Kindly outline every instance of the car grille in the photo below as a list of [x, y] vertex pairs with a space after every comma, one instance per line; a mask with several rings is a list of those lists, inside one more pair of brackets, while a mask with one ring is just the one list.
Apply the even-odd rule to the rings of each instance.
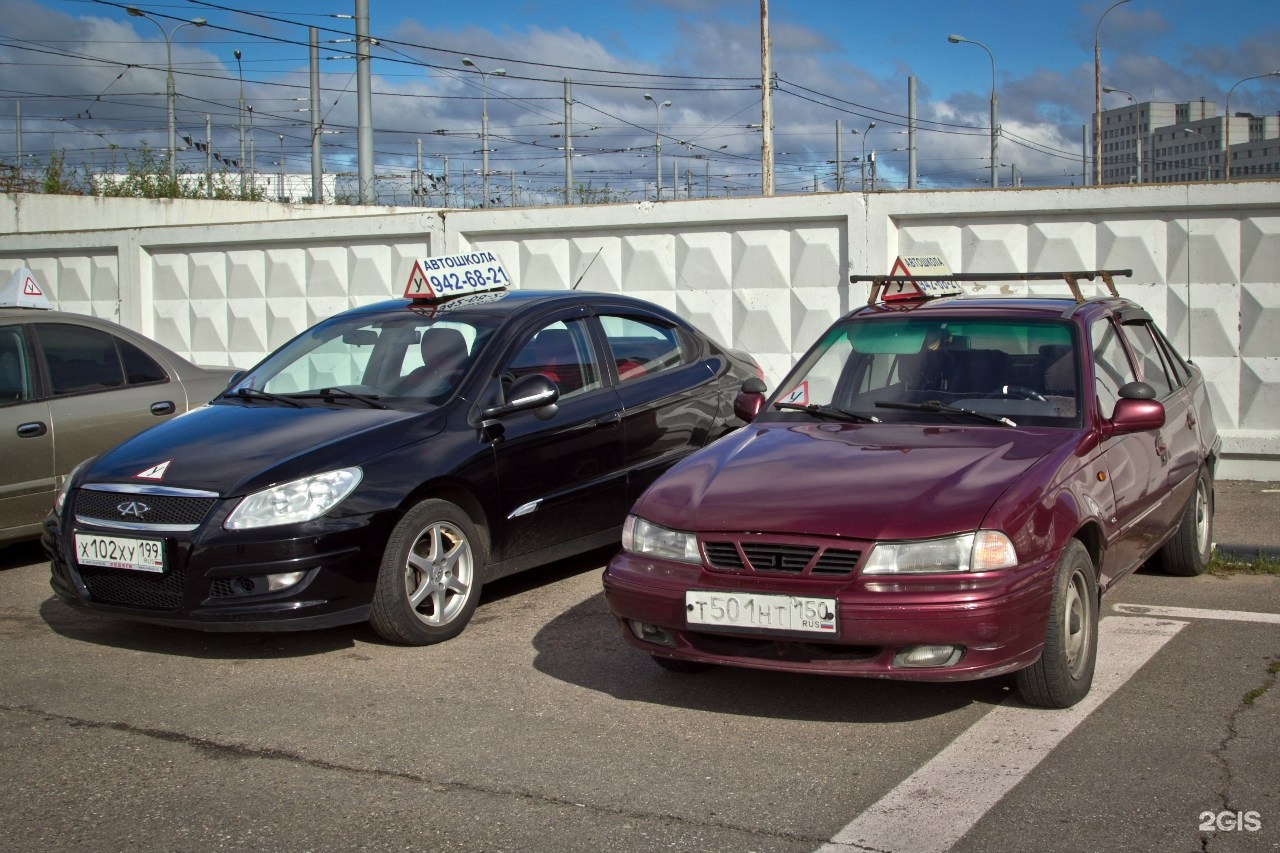
[[156, 574], [90, 566], [79, 566], [78, 571], [94, 600], [103, 603], [158, 610], [176, 610], [182, 605], [184, 574], [181, 568], [174, 568], [162, 574]]
[[853, 574], [862, 556], [861, 550], [806, 543], [760, 541], [754, 537], [750, 539], [703, 541], [703, 548], [708, 564], [714, 569], [738, 572], [746, 571], [763, 574], [818, 577], [823, 578], [846, 577]]
[[174, 528], [195, 529], [218, 501], [215, 497], [151, 493], [143, 491], [128, 492], [87, 489], [78, 490], [74, 499], [75, 518], [79, 521], [92, 523], [96, 522], [115, 527], [126, 526], [131, 529], [157, 529]]

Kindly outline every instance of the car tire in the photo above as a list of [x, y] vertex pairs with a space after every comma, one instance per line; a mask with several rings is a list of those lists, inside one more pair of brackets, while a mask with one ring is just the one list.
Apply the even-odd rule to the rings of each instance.
[[1213, 486], [1207, 470], [1200, 469], [1195, 487], [1173, 536], [1160, 550], [1160, 565], [1167, 574], [1188, 577], [1200, 575], [1206, 568], [1212, 556], [1213, 542], [1212, 536], [1214, 507]]
[[420, 502], [409, 510], [392, 531], [383, 555], [375, 590], [370, 622], [375, 631], [388, 641], [408, 645], [428, 645], [450, 639], [462, 631], [472, 616], [479, 599], [484, 558], [483, 544], [470, 517], [456, 505], [442, 500], [432, 499]]
[[1066, 708], [1075, 704], [1087, 694], [1091, 686], [1096, 662], [1098, 631], [1098, 595], [1095, 565], [1080, 540], [1072, 539], [1064, 550], [1057, 564], [1044, 646], [1039, 661], [1015, 674], [1020, 697], [1028, 704], [1052, 708]]
[[661, 668], [670, 672], [685, 674], [701, 672], [711, 668], [711, 664], [688, 660], [671, 658], [657, 655], [651, 655], [652, 660]]

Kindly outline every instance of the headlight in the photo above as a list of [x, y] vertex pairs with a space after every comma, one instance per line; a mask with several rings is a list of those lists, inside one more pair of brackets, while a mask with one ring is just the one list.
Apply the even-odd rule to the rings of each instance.
[[1017, 564], [1016, 552], [1011, 541], [1002, 533], [995, 531], [979, 531], [948, 538], [915, 542], [879, 543], [875, 545], [862, 571], [863, 575], [908, 574], [988, 571], [1012, 567]]
[[695, 535], [692, 533], [668, 529], [651, 523], [634, 515], [629, 515], [624, 524], [622, 538], [622, 545], [625, 550], [636, 553], [659, 558], [696, 564], [701, 562]]
[[272, 526], [308, 521], [319, 517], [342, 501], [362, 480], [362, 471], [358, 466], [314, 475], [272, 487], [248, 496], [241, 500], [224, 523], [225, 529], [236, 530]]

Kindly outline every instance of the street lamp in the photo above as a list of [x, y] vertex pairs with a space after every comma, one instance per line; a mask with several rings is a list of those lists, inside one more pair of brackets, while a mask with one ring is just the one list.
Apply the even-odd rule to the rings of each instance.
[[1095, 90], [1094, 135], [1094, 186], [1101, 185], [1101, 74], [1100, 51], [1100, 30], [1103, 20], [1111, 10], [1131, 0], [1119, 0], [1106, 9], [1099, 18], [1095, 30], [1094, 52]]
[[990, 134], [991, 162], [990, 171], [992, 188], [998, 188], [998, 138], [999, 134], [995, 60], [992, 52], [983, 43], [953, 34], [948, 36], [948, 41], [953, 44], [968, 43], [981, 47], [988, 55], [991, 63], [992, 77], [990, 100]]
[[157, 26], [165, 40], [167, 55], [166, 93], [168, 120], [168, 156], [169, 176], [171, 184], [176, 186], [176, 164], [175, 153], [176, 141], [175, 118], [175, 89], [173, 69], [171, 41], [173, 34], [183, 27], [189, 25], [204, 27], [207, 23], [206, 19], [199, 17], [182, 22], [170, 31], [166, 31], [160, 23], [136, 7], [126, 7], [127, 15], [147, 19]]
[[1251, 80], [1274, 76], [1280, 76], [1280, 69], [1268, 73], [1244, 78], [1233, 85], [1227, 94], [1225, 105], [1226, 118], [1225, 125], [1225, 137], [1224, 170], [1223, 174], [1224, 180], [1231, 180], [1230, 163], [1231, 159], [1230, 136], [1230, 129], [1232, 116], [1230, 110], [1230, 98], [1236, 87], [1242, 83]]
[[870, 130], [876, 127], [876, 122], [871, 121], [861, 133], [856, 129], [851, 129], [851, 134], [857, 135], [861, 135], [861, 147], [862, 151], [860, 159], [860, 191], [866, 191], [866, 137]]
[[239, 49], [232, 51], [236, 61], [239, 80], [238, 113], [239, 135], [239, 158], [237, 163], [240, 175], [240, 192], [241, 200], [245, 199], [246, 179], [244, 167], [245, 145], [245, 130], [244, 117], [245, 109], [243, 85], [243, 76], [241, 64], [242, 53]]
[[669, 107], [673, 104], [668, 100], [659, 103], [648, 93], [644, 93], [644, 99], [653, 103], [655, 108], [655, 138], [656, 160], [656, 191], [655, 196], [656, 200], [661, 200], [662, 178], [660, 124], [660, 111], [662, 107]]
[[[1137, 120], [1136, 140], [1136, 166], [1135, 173], [1136, 183], [1142, 183], [1142, 150], [1143, 126], [1140, 113]], [[1104, 86], [1101, 90], [1105, 93], [1120, 93], [1125, 95], [1137, 106], [1138, 102], [1133, 94], [1125, 90], [1113, 87]]]
[[498, 76], [506, 76], [506, 70], [501, 68], [488, 72], [483, 71], [469, 58], [462, 58], [462, 65], [471, 67], [481, 74], [482, 78], [482, 196], [482, 206], [487, 206], [489, 202], [489, 195], [488, 180], [489, 176], [488, 155], [489, 151], [488, 136], [487, 91], [487, 77], [491, 74]]

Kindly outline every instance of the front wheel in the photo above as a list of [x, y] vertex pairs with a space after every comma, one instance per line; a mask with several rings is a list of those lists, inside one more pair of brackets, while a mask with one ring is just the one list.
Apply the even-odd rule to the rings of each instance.
[[483, 545], [472, 521], [462, 509], [445, 500], [424, 500], [411, 508], [392, 531], [385, 549], [376, 585], [370, 621], [373, 628], [388, 641], [409, 645], [427, 645], [450, 639], [462, 631], [472, 616], [479, 599], [483, 564]]
[[1054, 587], [1044, 645], [1040, 659], [1034, 664], [1018, 672], [1016, 678], [1019, 694], [1029, 704], [1052, 708], [1067, 708], [1077, 703], [1089, 692], [1093, 678], [1097, 651], [1098, 595], [1095, 568], [1086, 548], [1079, 540], [1072, 539], [1060, 558], [1055, 572]]
[[1188, 502], [1174, 535], [1160, 550], [1160, 562], [1164, 571], [1171, 575], [1190, 577], [1199, 575], [1205, 570], [1211, 558], [1212, 550], [1212, 527], [1214, 507], [1212, 483], [1206, 470], [1202, 469], [1198, 475], [1195, 489]]

